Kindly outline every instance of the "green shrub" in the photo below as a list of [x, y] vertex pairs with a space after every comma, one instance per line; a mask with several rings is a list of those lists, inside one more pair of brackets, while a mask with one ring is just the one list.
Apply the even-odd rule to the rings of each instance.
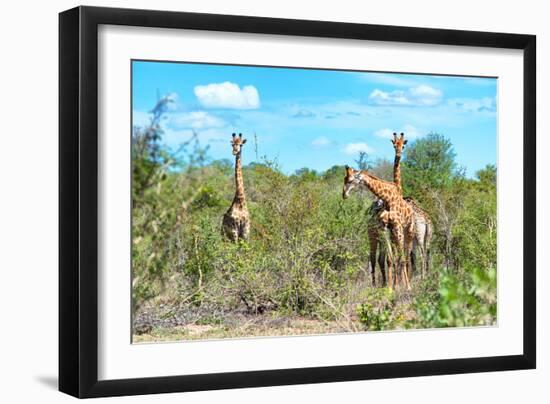
[[435, 298], [428, 294], [419, 295], [415, 303], [418, 319], [415, 325], [425, 328], [438, 327], [456, 327], [482, 325], [495, 325], [497, 312], [496, 289], [496, 271], [493, 267], [489, 269], [473, 269], [462, 277], [446, 272], [440, 274], [438, 294]]
[[364, 325], [365, 329], [377, 331], [392, 328], [394, 319], [395, 301], [395, 297], [393, 291], [388, 288], [380, 288], [369, 291], [366, 301], [359, 305], [358, 304], [357, 311], [360, 322]]

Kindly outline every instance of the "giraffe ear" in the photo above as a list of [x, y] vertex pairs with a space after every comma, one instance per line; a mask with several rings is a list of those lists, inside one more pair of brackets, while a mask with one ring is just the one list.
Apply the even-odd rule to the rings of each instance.
[[245, 144], [247, 141], [247, 139], [244, 139], [242, 142], [242, 144]]
[[406, 145], [408, 141], [409, 140], [404, 140], [403, 145]]

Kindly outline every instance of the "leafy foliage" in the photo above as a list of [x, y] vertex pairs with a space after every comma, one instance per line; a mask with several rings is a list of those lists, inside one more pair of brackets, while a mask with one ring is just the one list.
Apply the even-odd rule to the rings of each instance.
[[360, 304], [357, 309], [360, 322], [364, 325], [367, 330], [383, 330], [391, 328], [393, 318], [395, 311], [395, 297], [392, 290], [387, 288], [382, 288], [378, 289], [372, 289], [367, 296], [364, 303]]
[[404, 189], [414, 194], [419, 191], [430, 189], [440, 190], [447, 188], [452, 185], [452, 182], [457, 172], [457, 166], [455, 162], [455, 154], [450, 141], [440, 134], [434, 133], [430, 133], [425, 137], [418, 140], [406, 149], [406, 158], [403, 162], [403, 179]]
[[[223, 324], [229, 313], [242, 313], [252, 316], [300, 316], [338, 325], [339, 330], [347, 331], [494, 324], [496, 320], [496, 167], [488, 166], [470, 180], [457, 165], [451, 142], [440, 134], [431, 134], [407, 146], [402, 169], [405, 193], [414, 197], [432, 218], [436, 230], [431, 250], [432, 264], [425, 280], [414, 274], [412, 292], [405, 294], [370, 287], [368, 261], [367, 210], [373, 199], [368, 192], [356, 192], [346, 202], [341, 199], [344, 168], [336, 165], [323, 172], [303, 168], [290, 175], [283, 173], [276, 162], [264, 156], [242, 169], [252, 226], [250, 242], [236, 244], [225, 242], [221, 235], [221, 218], [234, 196], [233, 160], [209, 160], [207, 148], [200, 144], [198, 135], [193, 136], [175, 152], [163, 146], [161, 120], [171, 101], [164, 97], [153, 110], [150, 125], [133, 130], [133, 224], [132, 233], [133, 309], [137, 314], [144, 307], [170, 306], [194, 314], [196, 324]], [[392, 179], [392, 164], [385, 160], [372, 161], [362, 154], [357, 161], [381, 177]]]
[[465, 279], [453, 274], [443, 273], [440, 278], [438, 295], [431, 299], [427, 296], [422, 296], [417, 299], [416, 304], [418, 319], [415, 324], [421, 327], [456, 327], [482, 325], [493, 325], [496, 320], [497, 309], [496, 300], [496, 270], [475, 269], [465, 275]]

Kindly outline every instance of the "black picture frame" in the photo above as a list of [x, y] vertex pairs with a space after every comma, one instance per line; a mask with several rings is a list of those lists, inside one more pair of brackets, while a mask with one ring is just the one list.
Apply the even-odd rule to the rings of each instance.
[[[59, 14], [59, 346], [59, 390], [79, 398], [284, 385], [495, 371], [536, 368], [536, 82], [536, 37], [532, 35], [480, 32], [271, 18], [110, 8], [78, 7]], [[523, 168], [523, 224], [523, 351], [521, 355], [372, 364], [191, 375], [98, 381], [98, 138], [98, 28], [100, 24], [235, 32], [447, 45], [455, 45], [523, 50], [524, 70], [523, 85], [523, 139], [524, 145]]]

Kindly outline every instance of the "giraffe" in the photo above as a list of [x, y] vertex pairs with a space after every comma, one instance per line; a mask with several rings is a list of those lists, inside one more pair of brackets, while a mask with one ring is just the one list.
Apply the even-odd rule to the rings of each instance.
[[224, 214], [222, 224], [222, 233], [231, 241], [236, 242], [240, 240], [248, 241], [250, 230], [250, 221], [248, 209], [246, 203], [242, 171], [241, 160], [242, 146], [246, 143], [246, 139], [243, 139], [242, 134], [237, 135], [233, 132], [231, 142], [233, 155], [235, 156], [235, 182], [236, 186], [235, 195], [232, 203], [227, 212]]
[[408, 276], [408, 257], [410, 257], [414, 235], [414, 225], [413, 210], [409, 204], [404, 200], [395, 183], [382, 180], [365, 170], [356, 170], [346, 165], [346, 174], [344, 179], [343, 198], [346, 199], [354, 188], [365, 187], [386, 204], [387, 208], [381, 212], [378, 216], [384, 224], [389, 226], [392, 244], [397, 248], [397, 266], [395, 283], [393, 277], [393, 261], [389, 266], [389, 270], [388, 274], [389, 286], [399, 285], [400, 281], [404, 283], [408, 290], [410, 287]]
[[418, 246], [422, 258], [421, 269], [421, 277], [423, 279], [430, 264], [430, 246], [433, 233], [433, 224], [429, 216], [416, 202], [412, 197], [404, 197], [404, 199], [412, 208], [414, 212], [415, 230], [415, 235], [413, 243], [413, 248], [411, 252], [411, 267], [414, 272], [416, 269], [416, 255], [415, 251]]
[[[410, 258], [411, 260], [410, 268], [414, 271], [416, 267], [416, 257], [415, 253], [417, 246], [420, 250], [422, 258], [421, 277], [423, 278], [426, 270], [429, 265], [429, 246], [431, 241], [431, 237], [433, 233], [433, 225], [427, 213], [410, 197], [404, 197], [405, 201], [410, 205], [413, 210], [415, 225], [415, 237], [413, 243], [413, 247]], [[393, 175], [395, 183], [403, 196], [400, 165], [402, 152], [407, 142], [404, 137], [404, 132], [399, 136], [394, 132], [392, 141], [395, 151], [394, 168]]]
[[[388, 229], [382, 220], [379, 216], [387, 207], [383, 200], [377, 198], [371, 205], [368, 211], [367, 231], [369, 240], [370, 251], [369, 252], [369, 259], [371, 270], [372, 285], [376, 286], [375, 268], [378, 262], [382, 279], [382, 286], [386, 286], [386, 274], [385, 270], [386, 266], [387, 251], [385, 242]], [[413, 211], [415, 226], [413, 244], [410, 256], [410, 264], [411, 272], [409, 279], [416, 270], [416, 248], [420, 250], [421, 260], [421, 277], [423, 279], [430, 264], [430, 249], [431, 239], [433, 235], [433, 224], [429, 216], [416, 202], [413, 198], [408, 196], [403, 198], [411, 207]]]
[[[429, 216], [410, 196], [403, 199], [412, 207], [413, 211], [415, 226], [415, 236], [413, 240], [413, 245], [410, 257], [410, 266], [411, 272], [409, 278], [416, 269], [416, 249], [419, 248], [422, 257], [421, 276], [423, 278], [426, 270], [429, 266], [429, 248], [433, 231], [433, 225]], [[385, 286], [385, 264], [386, 252], [384, 243], [380, 241], [385, 234], [386, 229], [382, 220], [378, 217], [385, 209], [383, 201], [378, 200], [372, 203], [370, 210], [370, 217], [368, 223], [368, 230], [370, 250], [369, 257], [373, 282], [373, 286], [375, 286], [375, 277], [374, 273], [377, 260], [376, 257], [378, 252], [378, 262], [382, 276], [382, 282]], [[402, 151], [407, 143], [402, 132], [398, 138], [397, 133], [393, 133], [393, 138], [391, 141], [394, 146], [395, 151], [394, 168], [393, 174], [394, 178], [394, 182], [402, 194], [402, 189], [400, 163]]]
[[[375, 270], [377, 259], [378, 252], [378, 262], [382, 277], [382, 285], [386, 286], [385, 269], [386, 253], [385, 238], [387, 229], [383, 221], [379, 216], [386, 208], [384, 201], [378, 199], [374, 201], [369, 209], [369, 216], [367, 227], [370, 248], [369, 255], [369, 260], [371, 268], [372, 285], [376, 286]], [[394, 131], [391, 141], [394, 147], [395, 153], [393, 174], [394, 182], [398, 191], [402, 196], [400, 162], [403, 150], [408, 141], [404, 139], [404, 135], [402, 132], [399, 138]]]
[[396, 133], [393, 133], [393, 138], [391, 141], [394, 147], [395, 153], [393, 174], [394, 182], [396, 185], [399, 192], [403, 194], [402, 188], [401, 177], [400, 163], [402, 151], [407, 143], [407, 140], [404, 139], [404, 133], [401, 133], [399, 138]]

